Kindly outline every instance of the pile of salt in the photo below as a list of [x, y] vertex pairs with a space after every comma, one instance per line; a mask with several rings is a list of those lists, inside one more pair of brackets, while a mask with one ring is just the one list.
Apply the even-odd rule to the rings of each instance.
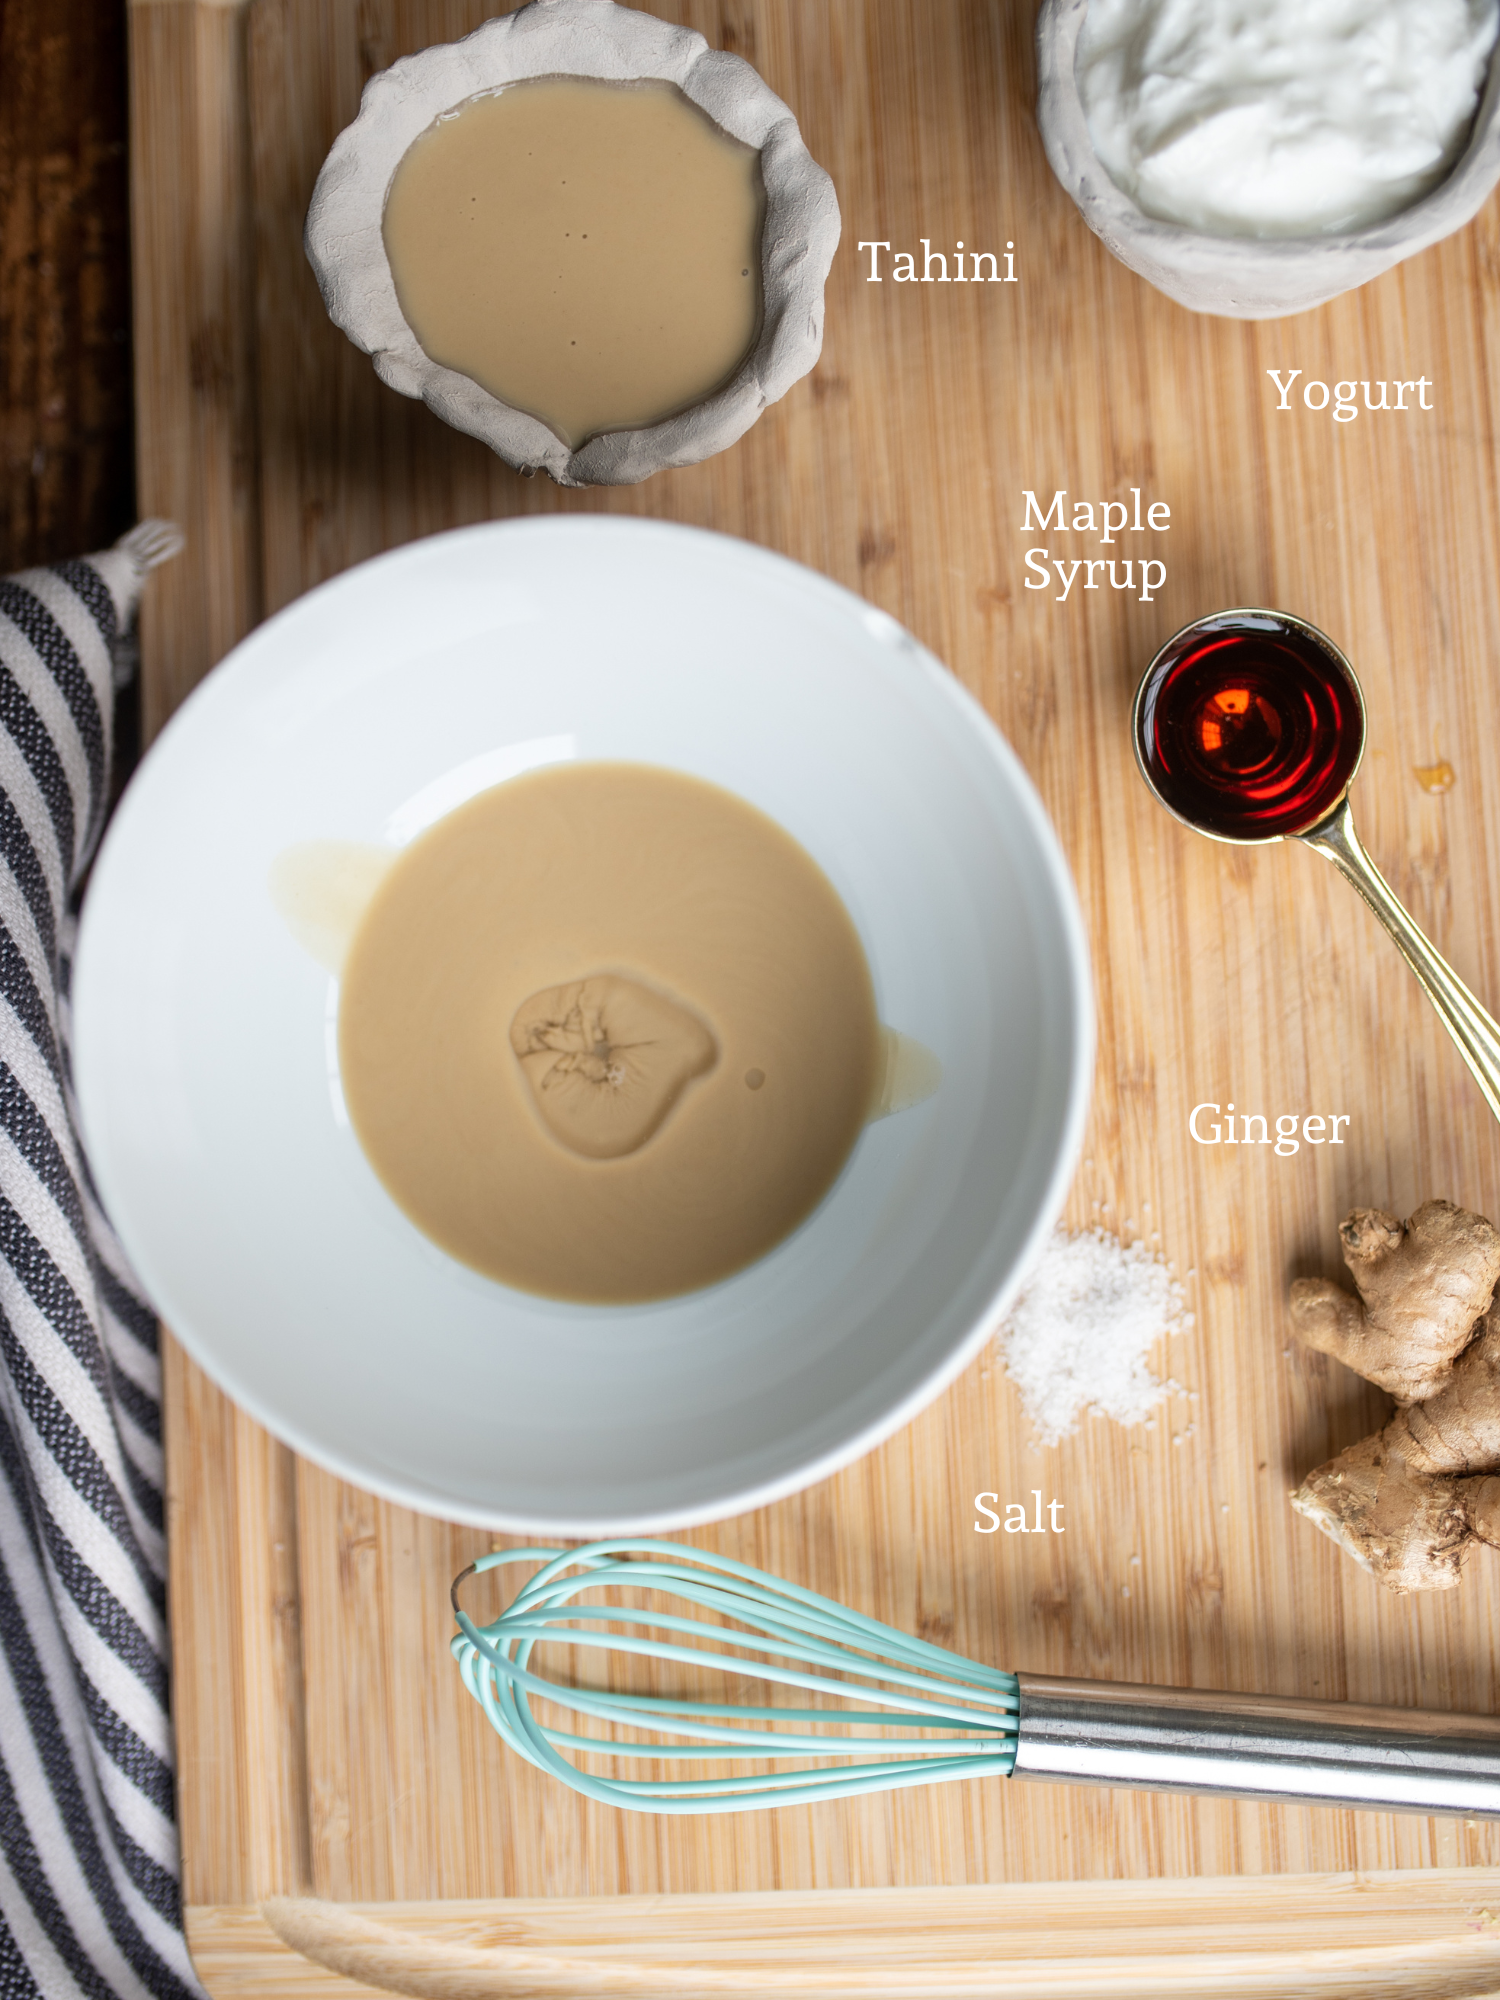
[[1176, 1385], [1153, 1376], [1145, 1359], [1156, 1340], [1190, 1327], [1182, 1287], [1141, 1241], [1126, 1247], [1102, 1230], [1070, 1237], [1061, 1230], [1052, 1238], [999, 1335], [1006, 1366], [1040, 1442], [1051, 1446], [1072, 1433], [1085, 1410], [1131, 1425], [1145, 1420]]

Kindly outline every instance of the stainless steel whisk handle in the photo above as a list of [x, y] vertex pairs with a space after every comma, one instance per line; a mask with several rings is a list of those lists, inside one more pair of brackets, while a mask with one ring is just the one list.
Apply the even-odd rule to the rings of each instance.
[[1500, 1819], [1500, 1718], [1263, 1696], [1021, 1675], [1016, 1777], [1261, 1800]]

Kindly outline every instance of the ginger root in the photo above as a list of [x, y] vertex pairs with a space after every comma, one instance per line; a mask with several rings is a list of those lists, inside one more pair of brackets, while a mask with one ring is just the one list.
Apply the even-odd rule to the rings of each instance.
[[1386, 1428], [1313, 1471], [1292, 1497], [1292, 1505], [1396, 1593], [1454, 1587], [1476, 1540], [1500, 1548], [1500, 1306], [1491, 1302], [1500, 1271], [1500, 1233], [1484, 1218], [1438, 1200], [1423, 1204], [1406, 1223], [1375, 1210], [1353, 1210], [1341, 1227], [1344, 1255], [1359, 1292], [1358, 1300], [1327, 1280], [1297, 1280], [1291, 1290], [1292, 1325], [1304, 1343], [1334, 1356], [1396, 1397], [1398, 1409]]
[[1472, 1540], [1470, 1522], [1455, 1480], [1415, 1474], [1384, 1432], [1361, 1441], [1309, 1475], [1291, 1501], [1295, 1510], [1310, 1519], [1364, 1567], [1397, 1593], [1457, 1586]]
[[1292, 1321], [1303, 1343], [1327, 1352], [1404, 1403], [1423, 1403], [1448, 1381], [1455, 1356], [1467, 1345], [1476, 1321], [1489, 1306], [1500, 1271], [1500, 1235], [1486, 1219], [1436, 1199], [1420, 1206], [1406, 1224], [1377, 1210], [1354, 1210], [1341, 1226], [1344, 1258], [1360, 1294], [1357, 1300], [1329, 1279], [1300, 1279], [1291, 1288]]

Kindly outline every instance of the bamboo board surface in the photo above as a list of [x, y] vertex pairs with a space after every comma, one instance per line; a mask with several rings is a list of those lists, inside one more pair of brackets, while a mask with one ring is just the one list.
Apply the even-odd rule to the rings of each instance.
[[[1041, 789], [1077, 878], [1094, 954], [1101, 1037], [1092, 1121], [1065, 1221], [1143, 1235], [1184, 1273], [1195, 1323], [1157, 1362], [1181, 1387], [1150, 1431], [1092, 1420], [1057, 1450], [1038, 1449], [992, 1350], [881, 1450], [802, 1496], [691, 1536], [963, 1651], [1026, 1670], [1492, 1711], [1500, 1697], [1500, 1557], [1480, 1551], [1460, 1592], [1398, 1601], [1360, 1575], [1286, 1505], [1299, 1476], [1384, 1420], [1385, 1401], [1338, 1366], [1290, 1346], [1283, 1300], [1290, 1276], [1337, 1269], [1336, 1222], [1356, 1202], [1406, 1211], [1431, 1193], [1500, 1207], [1500, 1133], [1399, 958], [1334, 872], [1297, 848], [1232, 852], [1186, 834], [1150, 802], [1133, 768], [1125, 723], [1136, 678], [1159, 642], [1185, 620], [1232, 603], [1275, 603], [1313, 619], [1346, 646], [1364, 681], [1372, 729], [1355, 801], [1366, 842], [1418, 919], [1480, 994], [1500, 995], [1500, 732], [1491, 725], [1500, 635], [1495, 407], [1500, 387], [1500, 216], [1493, 201], [1464, 233], [1323, 310], [1263, 327], [1194, 318], [1148, 289], [1092, 239], [1047, 169], [1033, 122], [1032, 0], [649, 0], [750, 59], [795, 109], [812, 152], [833, 174], [844, 216], [821, 365], [727, 454], [632, 489], [569, 494], [524, 478], [388, 389], [326, 319], [299, 242], [316, 169], [375, 69], [485, 18], [481, 0], [133, 0], [133, 174], [141, 508], [187, 524], [190, 550], [154, 582], [144, 635], [148, 732], [249, 625], [350, 564], [418, 535], [481, 519], [570, 510], [653, 514], [748, 537], [822, 570], [897, 616], [988, 706]], [[446, 1652], [448, 1580], [491, 1539], [386, 1505], [293, 1458], [169, 1347], [167, 1418], [185, 1881], [189, 1905], [226, 1909], [284, 1890], [359, 1902], [858, 1888], [1500, 1865], [1500, 1832], [1461, 1822], [983, 1783], [714, 1822], [619, 1818], [505, 1757], [460, 1687]], [[1086, 535], [1022, 533], [1024, 490], [1111, 499], [1134, 487], [1171, 507], [1171, 531], [1102, 552]], [[1347, 1143], [1278, 1158], [1267, 1148], [1195, 1146], [1187, 1114], [1202, 1099], [1252, 1112], [1348, 1114]], [[1268, 367], [1325, 379], [1429, 379], [1434, 409], [1347, 422], [1277, 408]], [[869, 284], [863, 238], [917, 251], [1016, 247], [1018, 285]], [[1150, 554], [1168, 570], [1156, 600], [1026, 589], [1028, 547], [1058, 557]], [[973, 1495], [1025, 1500], [1034, 1489], [1064, 1502], [1065, 1535], [977, 1536]], [[1417, 772], [1447, 760], [1453, 787], [1430, 792]]]
[[[1500, 1880], [1460, 1870], [1401, 1876], [1223, 1879], [984, 1888], [567, 1899], [365, 1905], [272, 1902], [264, 1912], [239, 1908], [189, 1911], [189, 1935], [197, 1965], [221, 2000], [276, 1993], [278, 2000], [352, 2000], [378, 1989], [486, 2000], [493, 1994], [639, 1994], [653, 2000], [705, 2000], [718, 1995], [837, 1996], [837, 2000], [931, 2000], [954, 1995], [1011, 2000], [1219, 2000], [1219, 1995], [1338, 2000], [1474, 2000], [1500, 1978], [1500, 1923], [1488, 1902]], [[291, 1949], [292, 1941], [319, 1953], [315, 1964]]]

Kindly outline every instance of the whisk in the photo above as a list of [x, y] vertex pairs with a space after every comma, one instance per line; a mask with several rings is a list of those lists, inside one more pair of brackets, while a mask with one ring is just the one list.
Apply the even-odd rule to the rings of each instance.
[[[628, 1538], [573, 1547], [497, 1550], [457, 1577], [451, 1594], [459, 1629], [451, 1644], [465, 1684], [508, 1747], [582, 1794], [613, 1806], [662, 1814], [718, 1813], [850, 1797], [936, 1782], [998, 1775], [1472, 1817], [1500, 1817], [1500, 1718], [1013, 1674], [976, 1663], [725, 1556], [665, 1540]], [[546, 1678], [529, 1664], [540, 1645], [638, 1657], [816, 1696], [819, 1706], [704, 1700], [691, 1693], [629, 1693]], [[540, 1564], [499, 1617], [481, 1628], [458, 1604], [459, 1587], [470, 1575], [515, 1564]], [[726, 1775], [655, 1778], [596, 1775], [575, 1760], [741, 1767]], [[606, 1732], [591, 1734], [541, 1723], [532, 1701], [551, 1703]], [[658, 1607], [657, 1599], [698, 1608], [718, 1622]], [[652, 1594], [650, 1607], [620, 1600], [621, 1591]]]

